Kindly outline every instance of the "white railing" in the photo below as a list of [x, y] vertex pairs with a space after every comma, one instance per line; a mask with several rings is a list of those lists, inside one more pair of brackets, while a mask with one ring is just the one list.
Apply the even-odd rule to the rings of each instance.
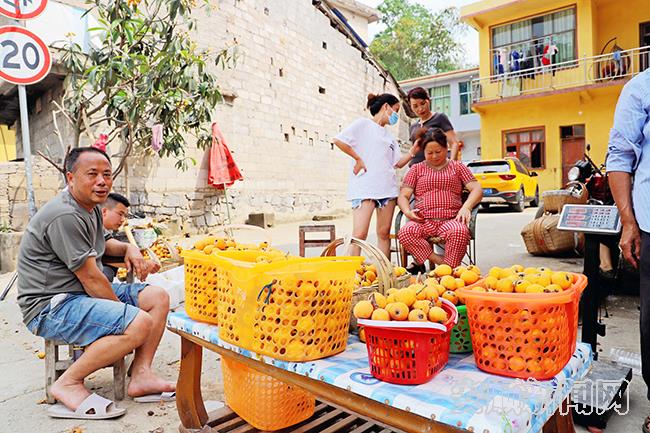
[[472, 80], [472, 99], [474, 103], [561, 89], [606, 83], [631, 77], [650, 67], [650, 45], [619, 52], [615, 54], [610, 53], [602, 55], [582, 58], [546, 66], [541, 66], [479, 78]]

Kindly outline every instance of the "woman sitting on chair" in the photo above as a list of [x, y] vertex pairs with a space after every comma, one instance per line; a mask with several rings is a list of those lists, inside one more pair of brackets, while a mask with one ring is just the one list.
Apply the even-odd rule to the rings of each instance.
[[[409, 270], [413, 272], [424, 271], [424, 265], [427, 259], [433, 264], [447, 264], [453, 268], [459, 265], [466, 252], [470, 237], [468, 225], [471, 218], [471, 211], [482, 200], [482, 188], [470, 170], [461, 162], [449, 160], [447, 156], [447, 137], [440, 128], [420, 129], [416, 134], [417, 143], [424, 151], [425, 160], [412, 166], [403, 180], [398, 199], [398, 205], [403, 213], [410, 221], [399, 230], [398, 237], [402, 245], [415, 258], [416, 264]], [[445, 241], [444, 256], [436, 254], [428, 240], [432, 237], [440, 237]], [[463, 189], [469, 190], [469, 197], [463, 202], [462, 195]], [[415, 195], [415, 209], [410, 208], [411, 195]]]

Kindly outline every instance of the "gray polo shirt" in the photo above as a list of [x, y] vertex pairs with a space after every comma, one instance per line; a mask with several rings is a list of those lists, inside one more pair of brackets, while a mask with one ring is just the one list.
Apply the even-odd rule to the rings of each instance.
[[43, 310], [54, 295], [61, 293], [85, 293], [83, 286], [74, 273], [83, 265], [88, 257], [94, 257], [100, 270], [102, 269], [101, 259], [105, 249], [103, 222], [100, 208], [97, 206], [90, 212], [80, 206], [66, 188], [49, 202], [42, 207], [30, 221], [22, 238], [17, 262], [18, 280], [18, 303], [22, 311], [24, 323], [27, 324]]

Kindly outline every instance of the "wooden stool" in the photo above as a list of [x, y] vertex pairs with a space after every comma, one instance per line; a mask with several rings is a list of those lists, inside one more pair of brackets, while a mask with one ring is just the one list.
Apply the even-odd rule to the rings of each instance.
[[[335, 225], [301, 225], [299, 228], [299, 254], [301, 257], [305, 257], [305, 249], [309, 247], [324, 247], [328, 245], [336, 239], [335, 232]], [[312, 233], [329, 233], [328, 238], [310, 239], [304, 239], [307, 232]]]
[[[51, 340], [45, 340], [45, 362], [46, 396], [48, 404], [54, 404], [55, 400], [50, 391], [50, 387], [72, 364], [77, 359], [83, 354], [83, 348], [75, 347], [64, 342]], [[125, 396], [125, 378], [126, 374], [125, 361], [125, 357], [113, 363], [114, 389], [115, 400], [123, 400]], [[67, 346], [68, 357], [64, 359], [60, 358], [59, 350], [63, 348]]]

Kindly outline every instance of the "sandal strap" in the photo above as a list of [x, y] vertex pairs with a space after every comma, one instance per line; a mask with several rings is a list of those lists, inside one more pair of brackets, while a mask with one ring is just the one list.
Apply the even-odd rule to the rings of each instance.
[[95, 393], [93, 393], [86, 398], [79, 406], [75, 412], [79, 414], [90, 415], [89, 411], [94, 410], [94, 415], [106, 415], [110, 406], [114, 403], [114, 402]]

